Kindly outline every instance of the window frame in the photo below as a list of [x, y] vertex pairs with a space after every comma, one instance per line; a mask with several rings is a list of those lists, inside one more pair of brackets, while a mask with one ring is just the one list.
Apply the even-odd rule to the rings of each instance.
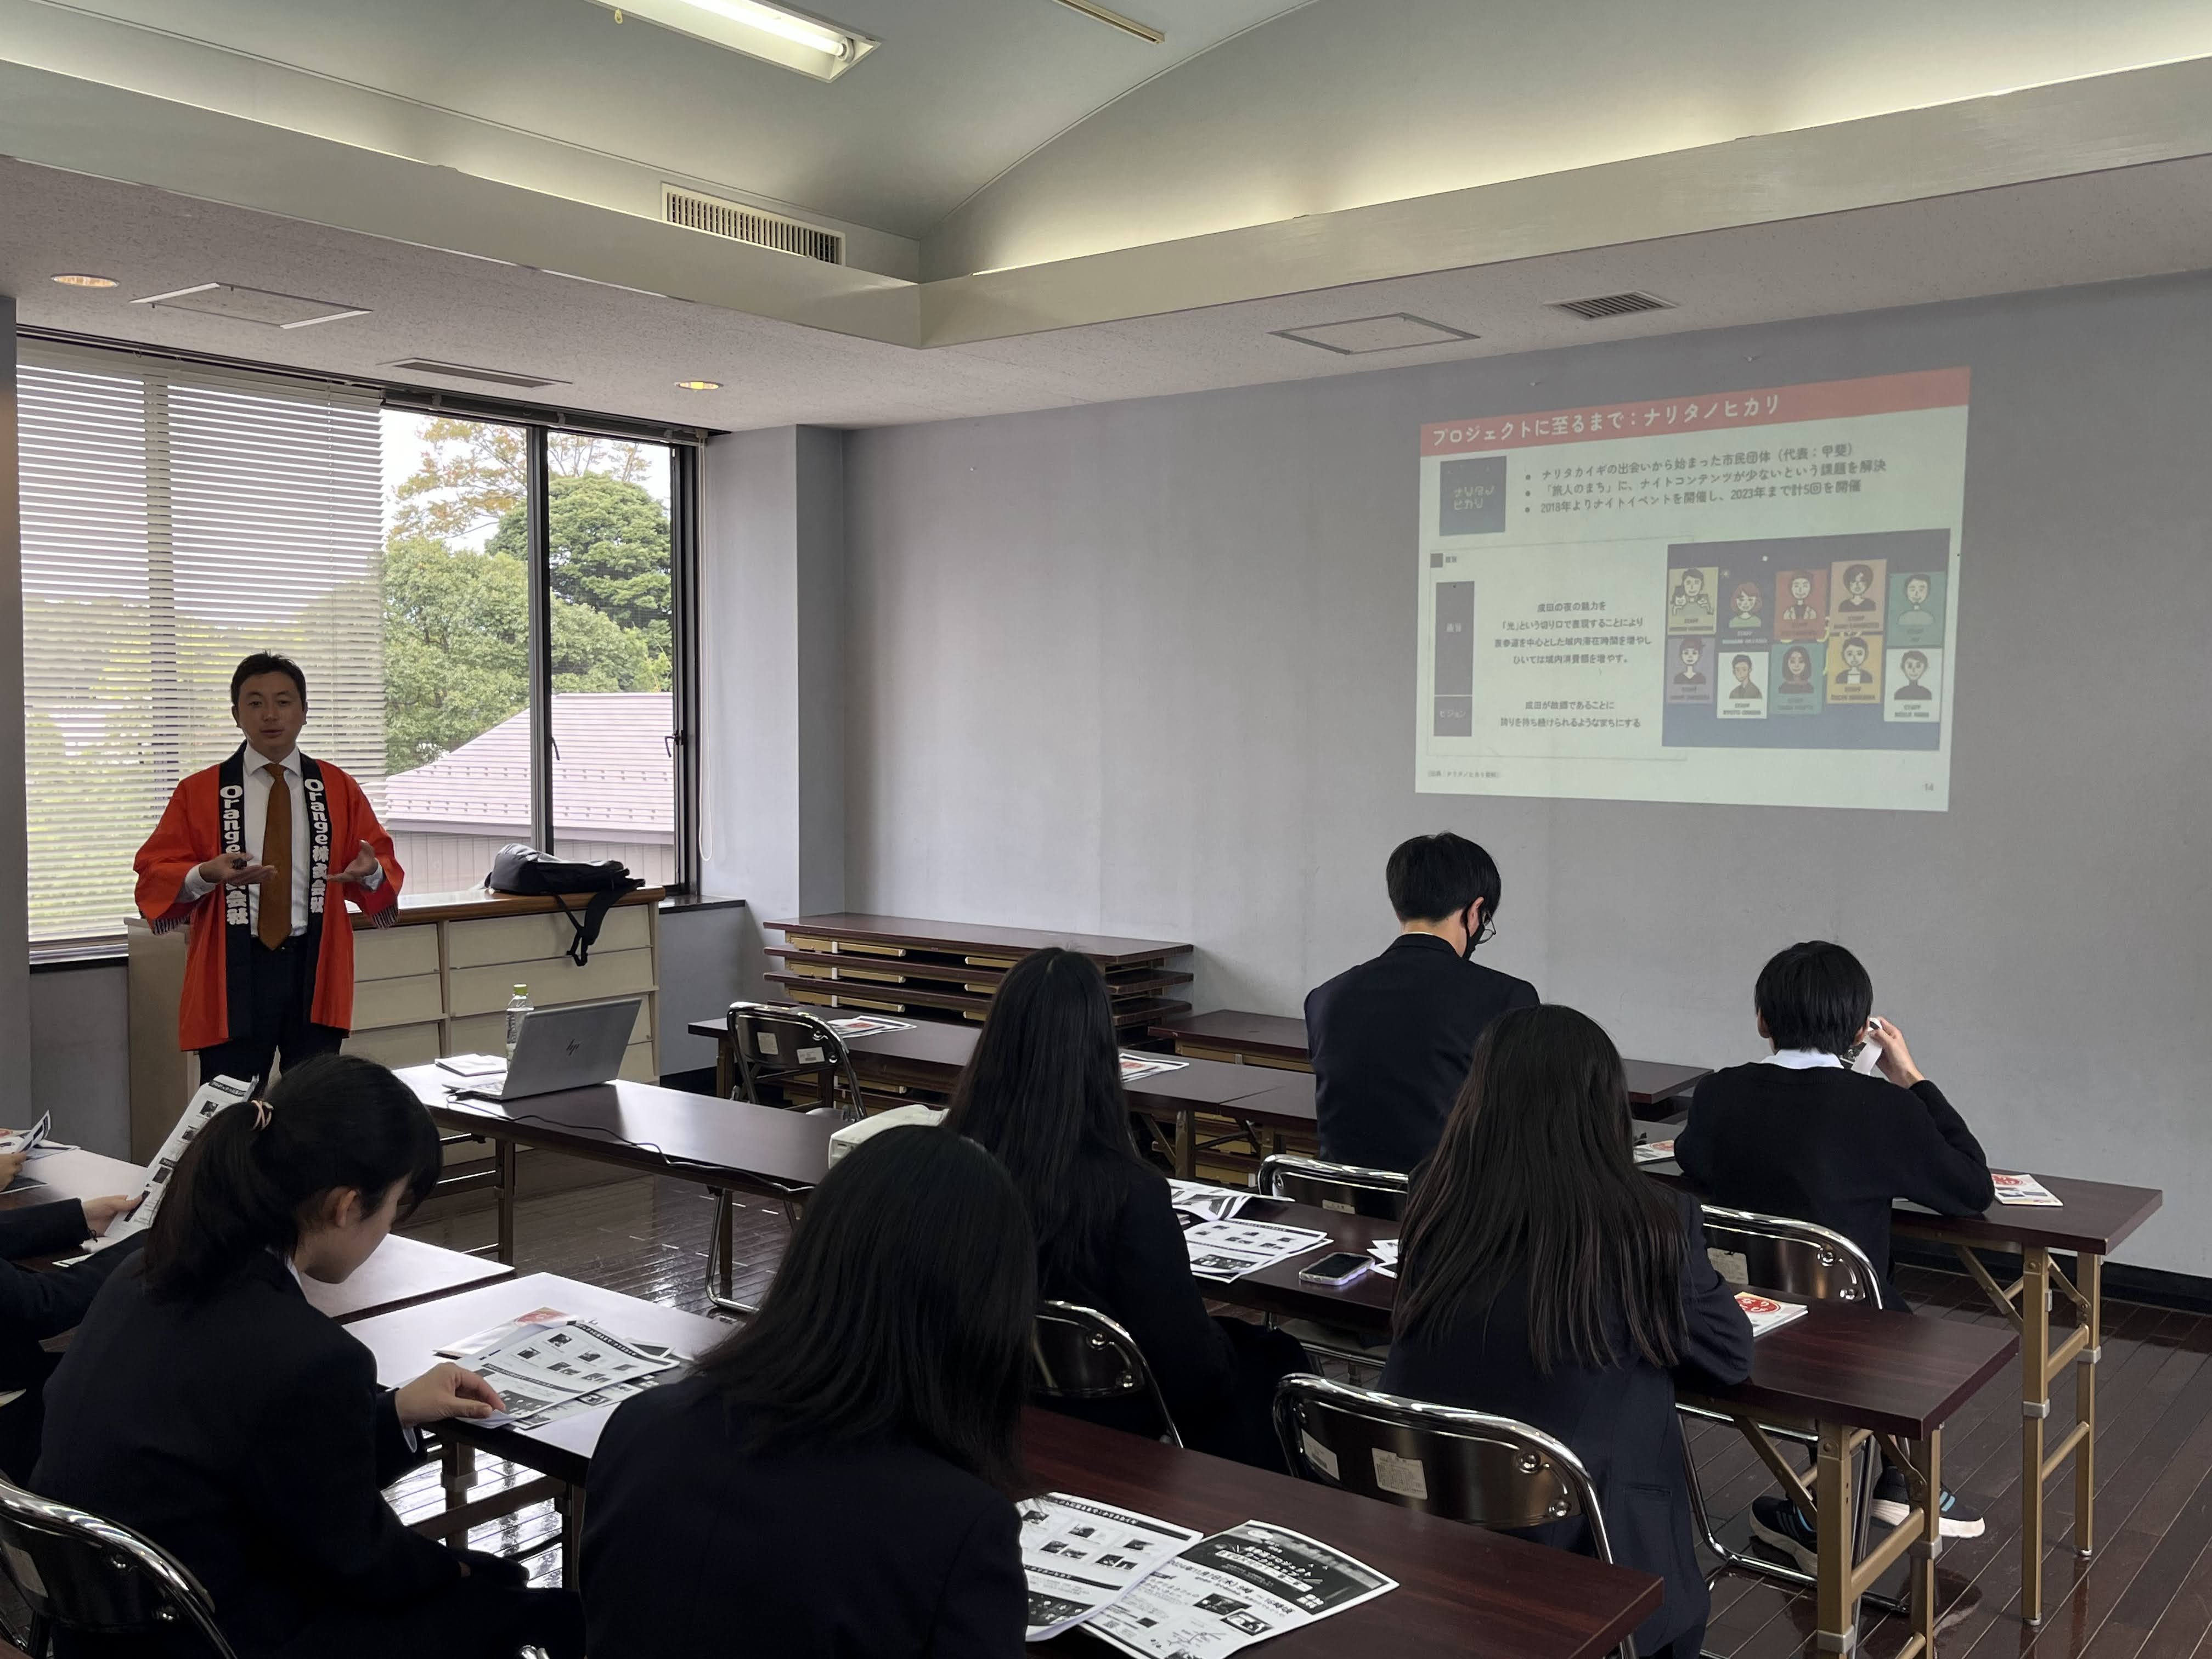
[[[20, 338], [223, 370], [227, 373], [341, 386], [378, 393], [381, 408], [523, 428], [528, 449], [528, 544], [530, 565], [530, 696], [533, 838], [540, 848], [553, 848], [551, 580], [550, 545], [548, 441], [554, 431], [666, 447], [670, 453], [671, 683], [675, 879], [665, 887], [670, 896], [693, 896], [700, 892], [700, 761], [697, 738], [700, 624], [698, 592], [700, 453], [714, 432], [609, 415], [479, 398], [408, 384], [304, 371], [279, 365], [162, 348], [56, 330], [24, 326]], [[122, 933], [42, 940], [27, 946], [33, 968], [48, 969], [123, 957], [127, 950]]]

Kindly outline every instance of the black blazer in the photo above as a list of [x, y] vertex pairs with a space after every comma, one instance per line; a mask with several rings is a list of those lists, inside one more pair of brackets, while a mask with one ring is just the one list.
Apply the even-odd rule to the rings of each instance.
[[308, 1304], [283, 1261], [265, 1254], [206, 1300], [178, 1303], [149, 1296], [138, 1258], [116, 1272], [94, 1301], [50, 1386], [44, 1446], [32, 1483], [36, 1491], [138, 1528], [177, 1555], [210, 1591], [223, 1632], [246, 1659], [277, 1649], [313, 1617], [356, 1608], [385, 1610], [452, 1586], [462, 1575], [459, 1555], [404, 1527], [380, 1492], [417, 1460], [398, 1424], [392, 1394], [378, 1389], [370, 1351]]
[[136, 1237], [68, 1267], [34, 1272], [15, 1266], [15, 1258], [54, 1256], [76, 1250], [90, 1231], [80, 1202], [68, 1200], [0, 1212], [0, 1392], [22, 1392], [0, 1408], [0, 1472], [16, 1482], [27, 1479], [36, 1457], [40, 1431], [41, 1388], [58, 1361], [40, 1344], [76, 1326], [108, 1276], [140, 1248]]
[[[1086, 1178], [1109, 1183], [1117, 1194], [1115, 1220], [1085, 1258], [1063, 1272], [1040, 1268], [1040, 1296], [1086, 1305], [1110, 1316], [1127, 1329], [1146, 1357], [1178, 1426], [1187, 1434], [1203, 1428], [1231, 1405], [1237, 1363], [1228, 1333], [1206, 1312], [1165, 1180], [1128, 1158], [1087, 1164]], [[1155, 1431], [1154, 1413], [1138, 1401], [1047, 1401], [1040, 1402], [1110, 1426], [1141, 1432]]]
[[1717, 1072], [1699, 1083], [1674, 1151], [1684, 1173], [1717, 1205], [1815, 1222], [1851, 1237], [1886, 1278], [1890, 1270], [1892, 1201], [1905, 1198], [1945, 1215], [1979, 1214], [1996, 1200], [1984, 1152], [1969, 1128], [1933, 1083], [1924, 1079], [1910, 1090], [1838, 1066], [1800, 1069], [1754, 1062]]
[[[1663, 1604], [1634, 1634], [1639, 1652], [1651, 1653], [1704, 1621], [1711, 1603], [1694, 1550], [1681, 1438], [1672, 1376], [1638, 1356], [1600, 1370], [1567, 1364], [1545, 1376], [1537, 1372], [1528, 1351], [1526, 1284], [1509, 1287], [1484, 1316], [1448, 1333], [1395, 1340], [1379, 1386], [1386, 1392], [1510, 1417], [1551, 1433], [1578, 1455], [1595, 1485], [1616, 1563], [1660, 1577], [1666, 1585]], [[1687, 1370], [1722, 1382], [1739, 1382], [1750, 1374], [1753, 1340], [1748, 1321], [1710, 1262], [1695, 1200], [1677, 1194], [1686, 1237], [1681, 1288], [1686, 1322], [1683, 1362]], [[1540, 1541], [1589, 1552], [1588, 1528], [1580, 1518], [1538, 1527], [1527, 1534]], [[1618, 1352], [1635, 1356], [1617, 1310], [1607, 1323]]]
[[627, 1400], [610, 1418], [592, 1458], [582, 1554], [582, 1586], [592, 1659], [657, 1659], [724, 1652], [811, 1659], [1011, 1659], [1023, 1652], [1028, 1602], [1016, 1508], [1006, 1495], [932, 1453], [897, 1443], [749, 1453], [743, 1449], [744, 1415], [730, 1410], [705, 1379], [693, 1376]]
[[1310, 993], [1304, 1009], [1313, 1069], [1321, 1156], [1340, 1163], [1407, 1172], [1434, 1150], [1454, 1101], [1465, 1081], [1474, 1047], [1489, 1021], [1507, 1009], [1536, 1006], [1540, 999], [1529, 983], [1460, 957], [1447, 942], [1431, 934], [1404, 933], [1378, 957], [1347, 970]]

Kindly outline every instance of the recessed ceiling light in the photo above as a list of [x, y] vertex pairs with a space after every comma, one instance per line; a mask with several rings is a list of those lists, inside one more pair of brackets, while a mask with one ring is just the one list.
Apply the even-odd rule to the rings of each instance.
[[880, 44], [872, 38], [763, 0], [592, 0], [622, 19], [638, 18], [703, 41], [790, 68], [824, 81], [834, 80]]
[[112, 289], [118, 286], [117, 279], [95, 275], [77, 273], [66, 273], [54, 275], [52, 279], [54, 283], [68, 286], [88, 289]]
[[696, 392], [706, 392], [721, 389], [721, 382], [706, 380], [688, 380], [676, 382], [677, 388]]

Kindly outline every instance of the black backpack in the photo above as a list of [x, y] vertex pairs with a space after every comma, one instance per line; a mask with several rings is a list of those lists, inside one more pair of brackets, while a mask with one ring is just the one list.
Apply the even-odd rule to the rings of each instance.
[[[518, 895], [550, 896], [574, 931], [567, 954], [578, 967], [586, 966], [607, 911], [623, 896], [645, 886], [618, 860], [585, 862], [564, 860], [521, 843], [508, 843], [497, 853], [485, 884], [492, 890]], [[564, 896], [590, 895], [580, 915], [571, 909]]]

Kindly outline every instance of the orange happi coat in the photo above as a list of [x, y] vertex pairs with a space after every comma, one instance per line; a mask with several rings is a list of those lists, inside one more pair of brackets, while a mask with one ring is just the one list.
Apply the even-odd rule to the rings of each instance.
[[[156, 932], [189, 925], [190, 940], [179, 1016], [179, 1048], [193, 1051], [228, 1041], [232, 986], [238, 981], [252, 939], [242, 888], [220, 886], [192, 904], [179, 902], [185, 881], [196, 866], [225, 852], [243, 849], [243, 814], [227, 805], [242, 799], [243, 748], [226, 761], [188, 776], [177, 786], [160, 822], [135, 859], [137, 907]], [[349, 902], [380, 927], [393, 921], [404, 875], [391, 840], [358, 783], [336, 766], [301, 757], [310, 827], [310, 926], [305, 943], [314, 951], [314, 971], [310, 1017], [316, 1024], [350, 1030], [354, 986], [353, 928], [344, 906]], [[381, 863], [386, 879], [374, 891], [357, 883], [331, 883], [327, 876], [351, 861], [356, 848], [368, 848]], [[326, 908], [334, 925], [323, 927]]]

